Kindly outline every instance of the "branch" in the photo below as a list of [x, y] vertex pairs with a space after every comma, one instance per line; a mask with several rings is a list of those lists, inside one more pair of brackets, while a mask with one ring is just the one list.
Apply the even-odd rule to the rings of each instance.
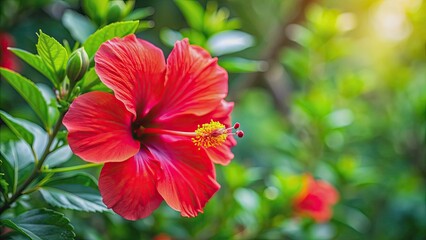
[[65, 112], [63, 113], [62, 113], [55, 126], [53, 132], [49, 135], [49, 139], [45, 149], [37, 164], [31, 174], [26, 180], [17, 190], [11, 197], [8, 202], [7, 200], [2, 207], [0, 209], [0, 214], [1, 214], [10, 207], [11, 204], [16, 201], [19, 197], [23, 195], [23, 193], [26, 189], [33, 181], [39, 174], [41, 171], [42, 166], [47, 157], [50, 152], [50, 148], [54, 140], [56, 135], [60, 129]]
[[253, 86], [258, 85], [264, 86], [271, 92], [278, 110], [285, 115], [289, 112], [288, 102], [289, 96], [291, 93], [291, 85], [284, 68], [279, 60], [279, 55], [282, 49], [290, 46], [292, 43], [286, 34], [286, 29], [289, 25], [304, 22], [306, 9], [316, 0], [302, 0], [295, 11], [294, 16], [284, 20], [268, 38], [270, 40], [264, 41], [269, 43], [264, 50], [261, 59], [267, 62], [269, 69], [264, 72], [258, 72], [248, 75], [245, 80], [238, 82], [236, 89], [230, 94], [236, 100], [240, 99], [244, 92], [240, 89], [247, 89]]

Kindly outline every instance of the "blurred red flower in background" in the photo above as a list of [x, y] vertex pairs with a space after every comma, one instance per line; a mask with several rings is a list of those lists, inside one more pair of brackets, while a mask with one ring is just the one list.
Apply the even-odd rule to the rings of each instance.
[[[68, 139], [70, 146], [74, 153], [86, 161], [105, 163], [100, 175], [99, 186], [104, 203], [126, 219], [135, 220], [149, 216], [160, 204], [164, 199], [171, 208], [181, 212], [182, 216], [193, 217], [201, 212], [206, 203], [220, 187], [216, 181], [214, 163], [227, 165], [234, 156], [229, 149], [237, 143], [233, 137], [230, 115], [234, 104], [226, 101], [228, 79], [226, 71], [217, 64], [217, 59], [213, 58], [202, 48], [190, 45], [186, 39], [176, 43], [166, 62], [161, 50], [150, 43], [131, 35], [121, 39], [117, 38], [102, 44], [95, 57], [95, 69], [102, 82], [114, 91], [114, 95], [103, 92], [92, 92], [81, 95], [72, 104], [63, 121], [69, 132]], [[238, 130], [237, 135], [243, 135]]]
[[294, 199], [293, 204], [294, 210], [298, 215], [305, 216], [313, 218], [317, 222], [323, 222], [327, 221], [331, 218], [332, 214], [332, 206], [339, 200], [339, 195], [336, 189], [331, 185], [329, 183], [322, 180], [316, 180], [310, 175], [308, 174], [303, 176], [302, 181], [303, 181], [301, 190]]
[[13, 36], [7, 33], [0, 33], [0, 46], [1, 50], [0, 55], [0, 67], [3, 67], [12, 70], [16, 71], [20, 69], [18, 64], [17, 57], [10, 51], [6, 48], [15, 46], [15, 42]]

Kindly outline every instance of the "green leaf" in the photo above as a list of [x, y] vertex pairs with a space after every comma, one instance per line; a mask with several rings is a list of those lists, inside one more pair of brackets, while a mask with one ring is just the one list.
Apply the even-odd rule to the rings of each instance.
[[10, 142], [0, 144], [0, 153], [11, 166], [18, 171], [19, 170], [26, 167], [28, 165], [32, 162], [34, 161], [34, 160], [30, 147], [23, 141], [8, 141]]
[[260, 206], [260, 200], [259, 196], [256, 192], [251, 189], [247, 188], [239, 188], [235, 190], [234, 195], [235, 200], [239, 203], [244, 210], [248, 212], [254, 212], [258, 210]]
[[62, 18], [62, 22], [65, 27], [66, 27], [73, 37], [76, 40], [80, 42], [84, 42], [92, 33], [96, 31], [96, 28], [87, 17], [80, 14], [74, 11], [70, 10], [66, 10]]
[[254, 45], [254, 40], [253, 36], [247, 33], [241, 31], [233, 30], [225, 31], [216, 34], [209, 38], [207, 45], [212, 54], [217, 56], [240, 51], [250, 47]]
[[59, 118], [60, 113], [58, 109], [58, 106], [55, 94], [54, 94], [52, 89], [48, 86], [44, 84], [38, 82], [37, 86], [41, 92], [44, 99], [48, 106], [48, 117], [49, 115], [48, 122], [48, 126], [52, 126], [56, 123]]
[[55, 76], [50, 72], [48, 68], [45, 64], [42, 59], [39, 55], [33, 54], [24, 50], [15, 48], [9, 48], [10, 52], [11, 51], [17, 56], [23, 60], [31, 66], [42, 74], [47, 78], [54, 84], [56, 88], [59, 88], [59, 85], [57, 84]]
[[26, 101], [35, 112], [41, 120], [46, 128], [46, 130], [50, 128], [49, 124], [49, 120], [48, 107], [46, 101], [45, 101], [41, 92], [33, 82], [17, 73], [10, 70], [4, 68], [0, 68], [0, 73], [6, 80]]
[[138, 21], [128, 21], [124, 22], [118, 22], [110, 24], [97, 31], [90, 36], [83, 45], [89, 57], [92, 58], [102, 43], [115, 37], [123, 37], [127, 35], [131, 34], [135, 32], [138, 26]]
[[[33, 144], [32, 146], [34, 149], [37, 156], [40, 157], [43, 153], [47, 144], [48, 140], [48, 136], [47, 132], [42, 129], [41, 127], [36, 124], [29, 121], [17, 118], [14, 119], [16, 119], [21, 123], [19, 124], [33, 134], [34, 138]], [[18, 156], [25, 153], [26, 152], [21, 150], [19, 151], [18, 152]], [[24, 143], [26, 142], [22, 141], [28, 148], [29, 150], [27, 151], [31, 151], [31, 149], [29, 145], [28, 145]], [[16, 139], [15, 141], [11, 141], [13, 142], [17, 142]], [[15, 143], [11, 145], [16, 145], [16, 143]], [[32, 162], [32, 157], [31, 160]]]
[[59, 148], [50, 154], [48, 156], [44, 164], [50, 167], [52, 167], [60, 165], [63, 163], [64, 163], [70, 159], [72, 155], [72, 152], [68, 144]]
[[189, 39], [191, 44], [197, 45], [202, 47], [205, 48], [206, 48], [206, 44], [207, 40], [205, 35], [200, 31], [195, 30], [191, 28], [187, 28], [185, 29], [181, 29], [180, 32], [184, 37]]
[[139, 20], [147, 17], [153, 15], [154, 11], [155, 10], [151, 7], [146, 7], [148, 8], [142, 8], [136, 9], [133, 11], [128, 15], [123, 19], [125, 20]]
[[9, 185], [7, 181], [1, 177], [0, 180], [0, 189], [2, 192], [9, 193], [8, 185], [9, 187]]
[[165, 44], [170, 47], [173, 47], [176, 41], [183, 39], [183, 37], [181, 33], [177, 31], [172, 30], [168, 28], [165, 28], [160, 31], [160, 38], [164, 44]]
[[[135, 2], [135, 0], [129, 0], [131, 1], [126, 1], [125, 6], [122, 11], [122, 16], [128, 16], [134, 8]], [[131, 19], [122, 19], [125, 20], [133, 20]], [[151, 8], [149, 7], [147, 8], [143, 8], [146, 9]], [[135, 12], [137, 10], [136, 8]]]
[[183, 14], [190, 27], [197, 30], [201, 31], [203, 30], [204, 16], [204, 10], [200, 3], [196, 1], [180, 0], [175, 0], [176, 3], [180, 10]]
[[6, 124], [14, 133], [15, 135], [21, 139], [25, 140], [29, 145], [33, 145], [34, 138], [33, 134], [26, 129], [22, 126], [20, 120], [13, 117], [5, 112], [0, 110], [0, 116], [1, 118]]
[[100, 82], [96, 84], [91, 86], [88, 91], [99, 91], [113, 93], [112, 90], [107, 87], [104, 83]]
[[150, 20], [141, 20], [140, 19], [139, 24], [135, 32], [139, 32], [143, 31], [147, 29], [153, 28], [155, 26], [154, 21]]
[[251, 60], [243, 58], [235, 57], [224, 57], [219, 59], [219, 65], [226, 69], [227, 71], [235, 73], [243, 73], [256, 72], [263, 71], [267, 70], [267, 64], [265, 61]]
[[98, 91], [109, 92], [113, 91], [107, 87], [103, 82], [101, 82], [97, 74], [96, 73], [95, 68], [91, 68], [85, 75], [81, 82], [81, 88], [83, 92]]
[[82, 90], [84, 91], [89, 90], [91, 86], [93, 86], [101, 81], [96, 73], [95, 68], [92, 68], [88, 70], [81, 81], [81, 85], [80, 85]]
[[5, 173], [4, 177], [11, 187], [11, 191], [15, 191], [20, 181], [26, 176], [26, 172], [23, 171], [26, 167], [30, 165], [34, 160], [31, 150], [27, 143], [26, 144], [23, 140], [19, 141], [11, 141], [4, 143], [0, 143], [0, 155], [4, 160], [0, 168], [3, 173]]
[[4, 160], [0, 159], [0, 190], [5, 193], [9, 193], [9, 190], [11, 190], [9, 187], [10, 184], [8, 183], [13, 183], [13, 177], [12, 179], [10, 175], [13, 175], [13, 170], [9, 164]]
[[109, 1], [107, 0], [95, 0], [97, 1], [89, 0], [83, 0], [82, 6], [85, 13], [99, 26], [103, 24], [104, 20], [105, 19], [108, 11]]
[[65, 75], [65, 69], [68, 58], [68, 54], [66, 49], [54, 38], [47, 35], [40, 31], [39, 36], [38, 42], [36, 46], [37, 47], [37, 51], [43, 61], [56, 78], [56, 83], [59, 84], [63, 79]]
[[74, 230], [69, 220], [62, 213], [56, 212], [52, 210], [46, 209], [35, 209], [24, 213], [13, 219], [8, 219], [0, 220], [1, 224], [14, 230], [31, 239], [36, 240], [71, 240], [75, 238], [75, 233], [72, 231]]
[[96, 182], [91, 175], [79, 173], [78, 174], [71, 176], [53, 179], [41, 187], [40, 191], [44, 199], [51, 205], [68, 209], [91, 212], [96, 211], [106, 211], [107, 209], [103, 203]]

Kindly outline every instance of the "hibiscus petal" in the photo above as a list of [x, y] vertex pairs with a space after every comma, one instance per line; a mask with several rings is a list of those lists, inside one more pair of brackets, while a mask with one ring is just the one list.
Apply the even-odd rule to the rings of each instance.
[[326, 181], [318, 180], [316, 183], [315, 190], [312, 190], [318, 195], [323, 196], [324, 200], [325, 201], [330, 204], [334, 204], [338, 201], [339, 197], [339, 195], [336, 189]]
[[[209, 157], [214, 163], [218, 164], [225, 165], [229, 164], [232, 159], [234, 158], [234, 154], [231, 152], [231, 148], [238, 144], [232, 135], [228, 135], [226, 142], [220, 146], [208, 148], [205, 149]], [[220, 106], [212, 112], [212, 119], [220, 122], [227, 127], [231, 127], [231, 113], [234, 106], [234, 102], [227, 102], [222, 99]]]
[[297, 211], [302, 215], [306, 216], [311, 217], [316, 221], [319, 222], [323, 222], [327, 221], [331, 218], [332, 212], [330, 206], [319, 196], [311, 194], [309, 194], [304, 200], [299, 203], [297, 207]]
[[[227, 102], [223, 99], [218, 106], [212, 111], [202, 116], [187, 115], [183, 115], [177, 116], [172, 119], [165, 119], [162, 121], [158, 121], [154, 122], [154, 125], [159, 128], [168, 129], [179, 131], [193, 132], [197, 129], [199, 125], [210, 122], [212, 120], [217, 121], [223, 124], [227, 127], [231, 127], [231, 113], [234, 106], [234, 102]], [[236, 145], [236, 141], [232, 135], [229, 135], [225, 143], [220, 146], [208, 148], [204, 148], [209, 157], [214, 163], [218, 164], [225, 165], [229, 164], [234, 157], [233, 153], [231, 152], [231, 148]], [[169, 136], [169, 141], [179, 141], [186, 138], [173, 136]]]
[[119, 101], [111, 94], [103, 92], [91, 92], [80, 96], [74, 100], [64, 118], [63, 123], [69, 131], [68, 140], [70, 146], [73, 152], [84, 160], [91, 162], [114, 162], [123, 161], [129, 158], [138, 152], [140, 143], [133, 139], [131, 125], [132, 114], [126, 110], [123, 104]]
[[203, 208], [208, 201], [221, 186], [216, 182], [214, 166], [203, 151], [198, 151], [191, 141], [170, 142], [164, 145], [164, 138], [156, 141], [151, 141], [148, 147], [151, 152], [160, 163], [163, 171], [163, 176], [158, 180], [157, 190], [171, 208], [181, 212], [181, 216], [190, 217], [197, 216], [198, 212], [203, 212]]
[[231, 123], [231, 113], [234, 106], [234, 102], [227, 102], [223, 99], [212, 111], [200, 116], [195, 115], [191, 114], [187, 114], [176, 116], [171, 119], [155, 119], [150, 122], [157, 128], [168, 129], [178, 131], [194, 132], [199, 126], [205, 123], [209, 123], [211, 120], [218, 121], [228, 127], [230, 127]]
[[133, 157], [123, 162], [115, 163], [106, 163], [101, 172], [99, 180], [99, 188], [104, 202], [108, 208], [112, 208], [116, 213], [129, 220], [135, 220], [147, 217], [161, 204], [162, 198], [159, 194], [156, 189], [157, 174], [159, 173], [160, 169], [157, 161], [155, 161], [147, 150], [143, 148]]
[[236, 141], [233, 136], [228, 136], [228, 137], [225, 143], [219, 146], [215, 147], [206, 148], [205, 150], [208, 156], [215, 164], [228, 165], [234, 157], [234, 155], [231, 150], [232, 147], [236, 145]]
[[135, 37], [135, 35], [130, 35], [121, 39], [115, 38], [101, 45], [95, 57], [95, 69], [101, 80], [107, 86], [113, 90], [117, 99], [123, 102], [127, 109], [139, 119], [146, 115], [153, 106], [157, 104], [161, 97], [164, 85], [165, 61], [162, 51], [150, 43]]
[[167, 59], [167, 68], [165, 90], [158, 112], [158, 118], [162, 120], [180, 115], [189, 114], [200, 116], [208, 113], [215, 109], [220, 103], [223, 98], [226, 97], [228, 89], [228, 79], [227, 72], [217, 64], [217, 58], [212, 58], [206, 51], [199, 47], [194, 46], [190, 46], [187, 39], [176, 43], [174, 48]]

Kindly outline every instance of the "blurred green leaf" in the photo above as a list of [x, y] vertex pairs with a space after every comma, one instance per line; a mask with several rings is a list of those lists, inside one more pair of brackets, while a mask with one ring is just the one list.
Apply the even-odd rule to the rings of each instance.
[[49, 69], [56, 77], [56, 83], [59, 84], [63, 79], [65, 75], [65, 69], [68, 58], [68, 54], [66, 49], [55, 39], [51, 37], [44, 33], [40, 29], [38, 41], [36, 45], [38, 53], [45, 64]]
[[207, 39], [206, 39], [205, 35], [201, 32], [190, 28], [185, 28], [187, 29], [183, 29], [180, 31], [181, 33], [184, 37], [189, 39], [191, 44], [198, 45], [204, 47], [205, 47]]
[[67, 28], [75, 40], [76, 40], [82, 43], [93, 33], [96, 31], [96, 28], [90, 21], [87, 17], [82, 15], [77, 12], [70, 10], [66, 10], [62, 17], [62, 21], [63, 25]]
[[267, 67], [267, 63], [265, 61], [261, 61], [253, 60], [237, 57], [221, 57], [219, 60], [219, 65], [226, 69], [229, 72], [236, 73], [240, 73], [259, 72], [266, 71]]
[[105, 205], [103, 204], [102, 199], [99, 193], [97, 184], [93, 178], [90, 175], [79, 173], [72, 176], [64, 177], [60, 177], [53, 179], [41, 187], [40, 191], [44, 199], [51, 205], [68, 209], [91, 212], [98, 211], [102, 212], [107, 210]]
[[196, 1], [180, 0], [175, 0], [175, 2], [183, 14], [190, 27], [196, 30], [201, 31], [203, 30], [204, 10], [200, 3]]
[[130, 34], [134, 33], [138, 26], [138, 21], [128, 21], [124, 22], [119, 22], [110, 24], [98, 30], [87, 38], [86, 42], [83, 45], [89, 57], [92, 58], [102, 43], [115, 37], [123, 37]]
[[[125, 2], [125, 6], [123, 10], [122, 11], [122, 16], [127, 16], [131, 13], [134, 8], [135, 2], [135, 0], [128, 0]], [[132, 19], [122, 19], [125, 20], [134, 20]], [[137, 10], [136, 8], [135, 12]], [[150, 8], [149, 6], [148, 8]]]
[[52, 210], [46, 209], [33, 209], [18, 216], [18, 217], [11, 219], [6, 219], [0, 220], [1, 224], [10, 228], [33, 240], [73, 240], [75, 236], [72, 225], [70, 223], [69, 219], [65, 218], [63, 214]]
[[[8, 194], [7, 193], [16, 191], [17, 183], [17, 181], [14, 167], [6, 160], [4, 159], [3, 154], [0, 154], [0, 180], [3, 190], [4, 188], [4, 193]], [[16, 183], [15, 181], [16, 178]]]
[[9, 48], [9, 50], [13, 52], [16, 55], [42, 74], [52, 82], [56, 88], [59, 88], [59, 86], [54, 75], [51, 73], [42, 59], [39, 55], [33, 54], [24, 50], [15, 48]]
[[325, 120], [328, 125], [332, 128], [339, 128], [346, 127], [353, 123], [354, 118], [353, 113], [350, 109], [339, 109], [332, 112], [328, 115], [326, 116]]
[[9, 189], [8, 185], [9, 186], [8, 182], [4, 179], [3, 180], [3, 175], [5, 174], [0, 174], [0, 188], [1, 192], [6, 193], [6, 194], [9, 193]]
[[228, 8], [223, 7], [218, 10], [218, 3], [214, 1], [208, 1], [205, 11], [204, 18], [204, 27], [203, 31], [209, 36], [222, 31], [233, 30], [239, 28], [241, 24], [240, 23], [239, 19], [234, 18], [229, 20], [230, 12]]
[[128, 15], [123, 19], [125, 20], [141, 20], [141, 19], [145, 18], [154, 14], [154, 8], [150, 7], [146, 7], [148, 8], [140, 8], [136, 9], [133, 11]]
[[4, 68], [0, 68], [0, 73], [6, 80], [26, 101], [35, 112], [40, 119], [43, 123], [46, 129], [50, 129], [49, 122], [49, 117], [48, 108], [47, 104], [44, 99], [41, 92], [33, 82], [17, 73], [10, 70]]
[[160, 34], [160, 38], [164, 44], [165, 43], [167, 46], [172, 47], [173, 47], [176, 41], [183, 39], [183, 37], [181, 33], [168, 28], [165, 28], [161, 30]]
[[0, 116], [1, 118], [6, 124], [14, 133], [15, 135], [21, 139], [26, 141], [29, 145], [33, 145], [34, 138], [33, 133], [30, 132], [22, 126], [20, 120], [13, 117], [5, 112], [0, 110]]
[[112, 22], [116, 22], [121, 20], [121, 18], [125, 15], [123, 15], [126, 10], [126, 6], [123, 0], [116, 0], [114, 1], [109, 1], [108, 11], [106, 17], [106, 19], [108, 23]]
[[82, 7], [85, 13], [99, 26], [103, 25], [107, 15], [109, 3], [109, 0], [95, 0], [97, 1], [89, 0], [83, 0], [82, 3]]
[[341, 208], [337, 209], [336, 210], [335, 218], [352, 228], [358, 232], [362, 233], [368, 231], [371, 225], [371, 222], [366, 215], [359, 210], [355, 208], [347, 206], [342, 206]]
[[224, 172], [224, 176], [228, 185], [232, 188], [230, 189], [235, 189], [239, 187], [242, 187], [246, 185], [250, 182], [250, 178], [247, 174], [244, 167], [239, 164], [234, 162], [234, 163], [229, 165], [225, 168], [221, 168]]
[[303, 180], [302, 182], [303, 176], [301, 175], [297, 175], [289, 173], [285, 174], [281, 174], [277, 171], [278, 172], [271, 176], [271, 180], [274, 184], [282, 193], [282, 197], [284, 197], [286, 201], [291, 202], [291, 199], [298, 193], [302, 190], [303, 184]]
[[260, 205], [260, 200], [259, 196], [256, 192], [251, 189], [247, 188], [240, 188], [235, 191], [234, 196], [235, 199], [240, 205], [243, 209], [249, 212], [253, 212], [257, 211]]
[[149, 20], [146, 21], [142, 20], [138, 22], [140, 23], [139, 24], [135, 32], [140, 32], [147, 29], [153, 28], [155, 25], [153, 21]]
[[241, 31], [233, 30], [221, 32], [210, 37], [207, 42], [207, 46], [211, 53], [218, 56], [231, 53], [237, 52], [245, 49], [250, 47], [254, 45], [254, 37], [249, 34]]
[[287, 69], [294, 75], [294, 79], [297, 81], [306, 80], [309, 76], [310, 70], [311, 72], [311, 67], [310, 56], [309, 51], [297, 49], [288, 48], [283, 52], [282, 61], [282, 62], [286, 68]]

